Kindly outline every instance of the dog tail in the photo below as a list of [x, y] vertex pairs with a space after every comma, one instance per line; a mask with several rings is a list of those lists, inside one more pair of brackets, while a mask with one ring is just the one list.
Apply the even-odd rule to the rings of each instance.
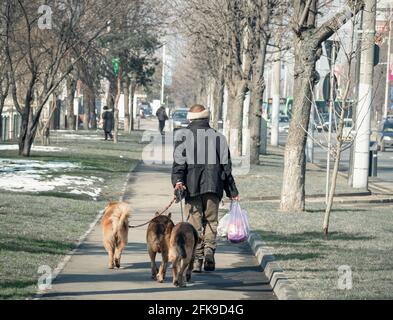
[[184, 259], [188, 256], [187, 255], [185, 248], [185, 240], [183, 235], [179, 234], [177, 234], [175, 238], [175, 241], [173, 245], [171, 245], [170, 249], [169, 247], [168, 260], [173, 263], [179, 259]]
[[128, 219], [130, 215], [131, 211], [130, 205], [128, 203], [120, 202], [119, 202], [112, 216], [112, 227], [114, 234], [118, 231], [124, 227], [128, 228]]
[[184, 259], [188, 256], [187, 255], [185, 247], [185, 240], [184, 235], [180, 234], [179, 233], [176, 237], [176, 242], [178, 254], [182, 259]]

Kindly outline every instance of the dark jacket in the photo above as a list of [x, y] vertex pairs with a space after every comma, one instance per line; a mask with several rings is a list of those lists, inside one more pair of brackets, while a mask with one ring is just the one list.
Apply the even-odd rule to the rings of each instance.
[[110, 132], [113, 130], [114, 126], [114, 116], [112, 111], [110, 110], [104, 110], [103, 115], [102, 113], [103, 123], [103, 128], [105, 132]]
[[[175, 144], [174, 162], [172, 172], [172, 182], [174, 186], [181, 181], [187, 188], [187, 198], [194, 197], [208, 193], [213, 193], [217, 195], [221, 201], [225, 190], [227, 196], [231, 198], [239, 195], [232, 173], [232, 165], [229, 151], [225, 137], [210, 127], [208, 120], [196, 120], [191, 122], [187, 129], [177, 131], [175, 140], [179, 140]], [[214, 138], [198, 138], [197, 133], [207, 133]], [[205, 154], [201, 149], [205, 143]], [[180, 162], [179, 154], [184, 157]], [[215, 146], [211, 141], [216, 141]], [[194, 139], [194, 144], [191, 143]]]
[[159, 121], [165, 121], [169, 119], [167, 115], [166, 111], [164, 107], [161, 107], [157, 110], [156, 115]]

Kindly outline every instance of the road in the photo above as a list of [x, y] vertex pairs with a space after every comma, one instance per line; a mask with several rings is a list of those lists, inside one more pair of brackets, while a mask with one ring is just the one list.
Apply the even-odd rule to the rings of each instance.
[[[387, 152], [378, 152], [378, 177], [388, 182], [393, 182], [393, 149], [387, 149]], [[319, 144], [315, 144], [314, 154], [315, 162], [318, 164], [326, 165], [326, 161], [327, 157], [326, 154], [327, 138], [326, 140], [327, 133], [316, 133], [315, 137], [316, 141], [323, 145], [326, 148], [322, 148]], [[344, 172], [348, 171], [350, 154], [349, 149], [343, 152], [342, 161], [340, 166], [340, 170]], [[280, 136], [280, 145], [285, 146], [287, 139], [287, 134], [283, 132]]]

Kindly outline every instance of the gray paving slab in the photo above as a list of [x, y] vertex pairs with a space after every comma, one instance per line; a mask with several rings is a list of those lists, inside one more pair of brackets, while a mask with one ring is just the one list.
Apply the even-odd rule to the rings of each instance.
[[[63, 270], [54, 281], [52, 289], [42, 297], [46, 299], [119, 300], [241, 300], [245, 299], [260, 300], [267, 300], [276, 299], [268, 280], [259, 265], [248, 244], [231, 244], [224, 241], [220, 242], [216, 257], [217, 263], [217, 271], [210, 273], [194, 274], [192, 283], [186, 288], [176, 288], [171, 284], [172, 276], [170, 267], [166, 283], [160, 284], [150, 280], [150, 263], [146, 248], [145, 234], [147, 227], [129, 230], [129, 243], [123, 255], [123, 268], [119, 270], [107, 270], [107, 255], [103, 247], [100, 225], [97, 225], [76, 252]], [[154, 212], [164, 207], [169, 203], [172, 190], [170, 183], [170, 168], [166, 166], [149, 166], [141, 164], [131, 176], [124, 197], [133, 206], [133, 213], [130, 223], [134, 225], [144, 222], [153, 217]], [[171, 210], [177, 223], [181, 220], [180, 207], [176, 205]]]

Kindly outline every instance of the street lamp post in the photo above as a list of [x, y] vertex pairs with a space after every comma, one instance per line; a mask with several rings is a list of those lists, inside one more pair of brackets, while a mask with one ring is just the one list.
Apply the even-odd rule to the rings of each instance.
[[390, 75], [391, 69], [390, 70], [391, 65], [391, 47], [392, 25], [393, 20], [392, 17], [392, 7], [390, 7], [389, 26], [388, 40], [387, 61], [387, 70], [386, 81], [385, 100], [384, 115], [384, 119], [386, 119], [388, 115], [388, 110], [390, 109], [391, 101], [390, 79]]
[[163, 55], [162, 72], [161, 97], [161, 104], [164, 104], [165, 100], [165, 75], [166, 69], [165, 71], [166, 65], [166, 46], [164, 43], [163, 48]]

